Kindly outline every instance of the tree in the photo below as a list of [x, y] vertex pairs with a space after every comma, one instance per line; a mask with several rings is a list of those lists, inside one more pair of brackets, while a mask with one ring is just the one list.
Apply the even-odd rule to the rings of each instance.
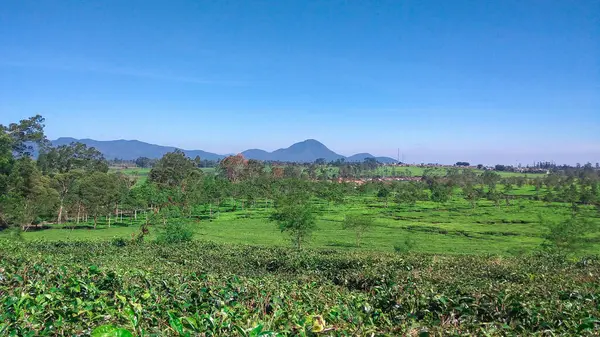
[[218, 167], [218, 171], [220, 175], [226, 178], [231, 182], [236, 182], [240, 181], [243, 177], [247, 163], [246, 159], [244, 158], [242, 154], [238, 154], [238, 155], [226, 157], [220, 162]]
[[62, 173], [66, 173], [75, 170], [83, 170], [89, 172], [97, 171], [102, 172], [108, 172], [108, 164], [101, 152], [92, 147], [88, 147], [84, 144], [77, 142], [73, 142], [68, 145], [63, 145], [42, 150], [38, 159], [38, 165], [45, 174]]
[[307, 241], [316, 227], [315, 211], [310, 203], [311, 195], [306, 182], [295, 179], [281, 181], [277, 195], [277, 199], [275, 205], [275, 209], [270, 218], [277, 223], [281, 231], [289, 234], [293, 244], [299, 249], [303, 246], [303, 243]]
[[475, 208], [477, 205], [477, 201], [479, 198], [479, 194], [472, 184], [469, 183], [464, 186], [462, 190], [464, 198], [470, 202], [472, 208]]
[[52, 185], [58, 193], [59, 199], [59, 206], [57, 218], [57, 221], [60, 225], [61, 221], [62, 223], [65, 200], [68, 200], [70, 196], [76, 193], [77, 183], [82, 177], [84, 173], [77, 171], [72, 172], [60, 173], [54, 176], [52, 180]]
[[390, 194], [390, 190], [386, 186], [382, 184], [379, 189], [377, 193], [377, 198], [381, 201], [385, 202], [385, 206], [387, 209], [388, 205], [388, 199]]
[[8, 178], [8, 191], [3, 208], [9, 223], [18, 224], [24, 231], [40, 216], [53, 212], [58, 201], [58, 193], [50, 185], [50, 180], [47, 176], [43, 176], [34, 163], [30, 158], [25, 156], [20, 158], [16, 161], [12, 170]]
[[496, 190], [496, 184], [500, 181], [501, 177], [498, 173], [490, 171], [485, 171], [482, 175], [481, 177], [484, 184], [487, 185], [490, 190]]
[[12, 123], [7, 126], [0, 124], [0, 133], [8, 136], [11, 151], [18, 157], [27, 156], [31, 156], [34, 149], [32, 145], [35, 144], [39, 147], [43, 147], [47, 146], [48, 142], [44, 134], [44, 124], [45, 119], [40, 115], [36, 115], [27, 119], [22, 120], [17, 123]]
[[276, 179], [283, 178], [284, 174], [284, 170], [282, 167], [278, 166], [273, 166], [271, 169], [271, 176]]
[[155, 163], [149, 174], [148, 180], [161, 186], [170, 188], [175, 187], [180, 187], [185, 178], [194, 171], [198, 170], [196, 166], [192, 160], [185, 156], [183, 152], [179, 150], [174, 150], [176, 151], [168, 153]]
[[434, 202], [441, 203], [439, 204], [445, 203], [451, 199], [452, 193], [452, 187], [446, 184], [436, 181], [434, 181], [431, 186], [430, 188], [431, 192], [431, 200]]
[[457, 166], [470, 166], [470, 163], [468, 162], [458, 162], [454, 165]]
[[415, 205], [417, 201], [423, 199], [424, 196], [421, 187], [416, 184], [412, 182], [404, 183], [400, 184], [395, 196], [395, 201], [399, 204], [405, 204], [411, 206]]
[[376, 222], [370, 217], [362, 215], [354, 214], [350, 214], [345, 217], [343, 224], [343, 229], [347, 230], [351, 230], [355, 232], [356, 238], [356, 243], [357, 247], [360, 247], [360, 240], [362, 235], [373, 228]]
[[46, 147], [47, 141], [43, 131], [44, 125], [44, 119], [39, 114], [28, 119], [22, 120], [18, 123], [12, 123], [7, 126], [0, 124], [0, 195], [5, 195], [7, 192], [8, 177], [14, 164], [16, 158], [24, 156], [28, 156], [33, 152], [33, 148], [32, 144], [36, 144], [39, 147]]
[[150, 158], [144, 157], [140, 157], [135, 160], [136, 167], [137, 166], [141, 168], [147, 168], [151, 166], [152, 161]]
[[373, 170], [377, 168], [379, 164], [378, 163], [376, 159], [371, 157], [366, 157], [368, 158], [364, 158], [363, 165], [369, 170]]
[[545, 240], [542, 245], [544, 247], [562, 253], [566, 253], [578, 251], [591, 245], [594, 242], [586, 239], [590, 234], [598, 232], [599, 225], [581, 217], [580, 218], [575, 212], [572, 217], [565, 221], [553, 222], [540, 217], [540, 221], [543, 226], [546, 227], [547, 231], [543, 236]]
[[284, 178], [288, 178], [297, 179], [301, 177], [302, 173], [302, 169], [300, 166], [294, 165], [288, 165], [284, 167], [284, 169], [283, 174]]
[[510, 201], [511, 197], [510, 192], [511, 192], [513, 188], [512, 184], [509, 180], [505, 180], [504, 185], [503, 195], [505, 199], [507, 207], [508, 206], [510, 206]]
[[276, 221], [281, 232], [285, 232], [289, 234], [292, 241], [296, 248], [300, 249], [310, 236], [315, 229], [316, 221], [313, 209], [307, 203], [297, 202], [292, 202], [288, 201], [278, 202], [277, 207], [271, 218], [272, 221]]
[[250, 180], [256, 179], [264, 175], [265, 171], [265, 167], [263, 162], [258, 160], [253, 159], [249, 159], [251, 160], [248, 160], [244, 168], [243, 177], [245, 179], [252, 179]]
[[99, 216], [107, 215], [110, 211], [111, 207], [113, 203], [116, 186], [115, 183], [116, 178], [114, 175], [100, 172], [94, 172], [81, 178], [79, 189], [79, 197], [87, 213], [93, 217], [94, 221], [94, 228], [96, 228]]
[[494, 189], [492, 189], [488, 191], [487, 195], [487, 199], [493, 202], [496, 207], [498, 207], [501, 198], [501, 194], [497, 191]]

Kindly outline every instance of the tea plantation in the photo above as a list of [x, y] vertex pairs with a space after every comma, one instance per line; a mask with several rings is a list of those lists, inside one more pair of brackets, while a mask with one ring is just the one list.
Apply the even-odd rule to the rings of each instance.
[[0, 335], [15, 336], [91, 335], [96, 336], [248, 336], [325, 335], [354, 336], [539, 335], [597, 335], [600, 321], [600, 261], [592, 258], [567, 259], [554, 255], [534, 254], [517, 257], [339, 252], [335, 250], [296, 250], [285, 248], [219, 244], [197, 241], [175, 245], [136, 244], [123, 240], [108, 242], [21, 242], [2, 240], [0, 244]]

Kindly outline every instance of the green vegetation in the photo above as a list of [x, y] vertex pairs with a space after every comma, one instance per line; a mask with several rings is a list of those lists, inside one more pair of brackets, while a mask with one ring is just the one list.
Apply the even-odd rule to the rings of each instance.
[[[600, 215], [600, 170], [589, 165], [555, 168], [547, 175], [516, 175], [465, 168], [427, 168], [416, 177], [409, 167], [383, 166], [372, 160], [356, 164], [317, 162], [305, 165], [265, 163], [236, 155], [223, 159], [215, 169], [200, 169], [200, 157], [193, 160], [176, 150], [155, 161], [140, 160], [140, 169], [112, 169], [97, 150], [75, 143], [57, 148], [47, 147], [43, 133], [43, 119], [39, 116], [0, 128], [0, 335], [31, 336], [70, 335], [116, 336], [187, 335], [470, 335], [554, 335], [597, 334], [600, 328], [599, 281]], [[28, 155], [33, 142], [41, 149], [37, 162]]]
[[24, 336], [73, 335], [109, 325], [140, 336], [158, 335], [257, 336], [270, 331], [275, 335], [416, 335], [427, 332], [431, 335], [544, 335], [550, 330], [555, 335], [591, 335], [595, 333], [600, 315], [598, 303], [600, 264], [596, 259], [581, 259], [571, 262], [552, 255], [541, 255], [517, 257], [475, 256], [404, 255], [326, 250], [317, 251], [193, 242], [170, 247], [148, 243], [120, 245], [88, 242], [26, 243], [1, 241], [0, 249], [4, 262], [0, 271], [0, 334]]

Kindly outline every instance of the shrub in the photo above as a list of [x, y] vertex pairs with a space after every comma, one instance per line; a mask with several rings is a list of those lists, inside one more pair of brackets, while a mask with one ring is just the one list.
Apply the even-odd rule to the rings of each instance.
[[179, 222], [167, 222], [167, 224], [159, 230], [156, 241], [159, 243], [166, 244], [178, 243], [191, 241], [193, 237], [193, 231], [190, 227]]
[[111, 240], [112, 245], [113, 245], [117, 247], [122, 247], [127, 245], [127, 240], [123, 239], [125, 238], [116, 237]]
[[403, 241], [399, 242], [394, 245], [394, 251], [397, 253], [407, 253], [415, 249], [416, 245], [416, 241], [414, 239], [411, 235], [407, 235], [404, 239]]

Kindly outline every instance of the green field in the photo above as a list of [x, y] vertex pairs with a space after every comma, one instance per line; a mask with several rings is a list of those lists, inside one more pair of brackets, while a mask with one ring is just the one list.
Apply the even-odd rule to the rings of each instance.
[[[570, 204], [547, 203], [525, 199], [512, 200], [510, 206], [503, 204], [496, 206], [482, 199], [474, 209], [464, 199], [456, 198], [442, 206], [429, 201], [419, 202], [414, 206], [400, 206], [390, 203], [386, 208], [384, 203], [376, 198], [349, 197], [340, 205], [315, 202], [319, 205], [317, 228], [309, 243], [310, 247], [317, 248], [390, 252], [394, 250], [394, 245], [408, 237], [416, 240], [415, 251], [430, 253], [475, 254], [514, 254], [533, 251], [539, 248], [545, 228], [540, 225], [540, 216], [548, 220], [563, 221], [571, 216]], [[289, 241], [268, 218], [272, 210], [265, 207], [264, 201], [258, 200], [255, 206], [242, 210], [239, 202], [234, 212], [232, 204], [225, 203], [218, 209], [213, 209], [214, 217], [210, 220], [207, 207], [201, 208], [191, 218], [180, 218], [169, 220], [187, 223], [193, 228], [196, 238], [215, 242], [281, 246], [289, 246]], [[24, 237], [29, 240], [99, 240], [117, 237], [128, 238], [138, 230], [138, 224], [126, 217], [122, 223], [113, 224], [110, 229], [103, 223], [95, 230], [90, 229], [90, 223], [72, 229], [67, 225], [40, 231], [24, 232]], [[376, 226], [364, 235], [360, 248], [355, 248], [354, 233], [342, 229], [342, 220], [347, 213], [360, 213], [376, 218]], [[582, 207], [580, 212], [595, 222], [600, 222], [599, 215], [595, 207]], [[512, 192], [516, 195], [528, 195], [534, 192], [532, 187], [525, 186]], [[600, 243], [583, 252], [598, 253]]]

